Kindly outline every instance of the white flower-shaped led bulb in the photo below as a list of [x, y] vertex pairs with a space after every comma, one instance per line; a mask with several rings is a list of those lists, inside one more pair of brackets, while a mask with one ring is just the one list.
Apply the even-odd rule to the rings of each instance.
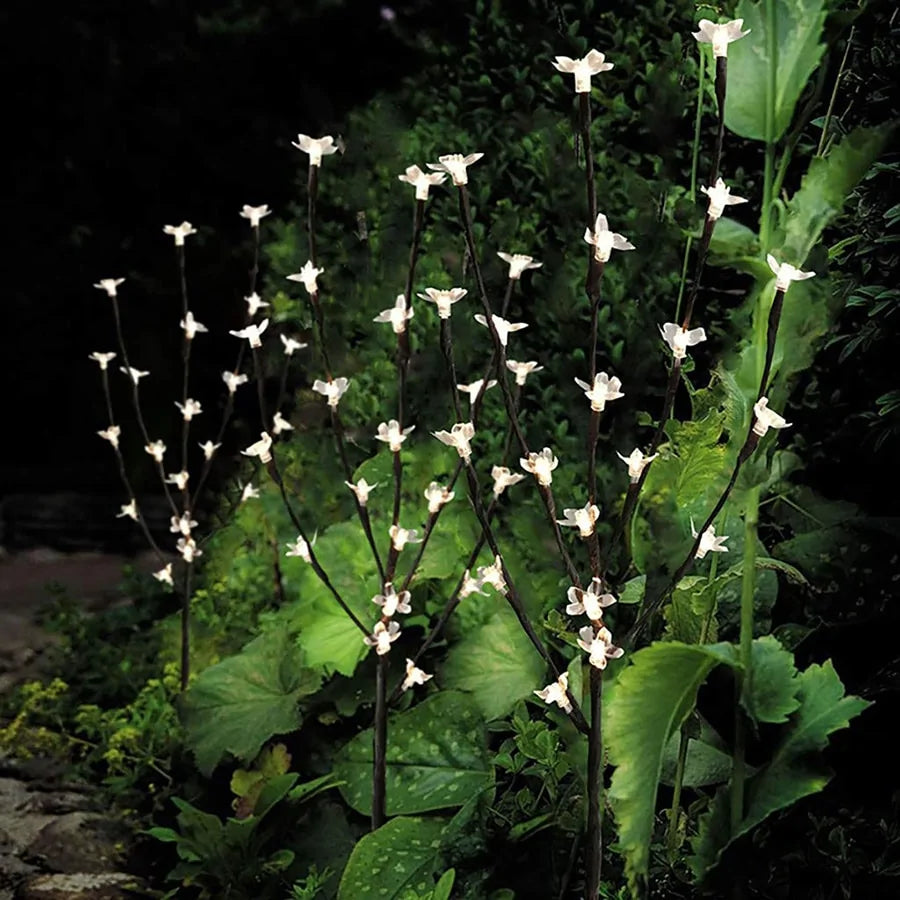
[[295, 351], [306, 348], [308, 345], [282, 334], [279, 336], [284, 348], [284, 352], [286, 356], [292, 356]]
[[102, 438], [108, 441], [114, 448], [118, 449], [119, 445], [119, 439], [121, 432], [120, 426], [116, 425], [110, 425], [107, 429], [96, 432]]
[[627, 251], [634, 250], [635, 246], [622, 235], [609, 230], [607, 219], [605, 215], [599, 213], [595, 221], [594, 229], [586, 228], [584, 236], [584, 241], [593, 246], [595, 260], [605, 264], [610, 258], [612, 250]]
[[399, 553], [403, 550], [408, 543], [415, 544], [422, 543], [422, 539], [418, 537], [418, 531], [415, 529], [407, 529], [403, 528], [398, 525], [391, 525], [389, 529], [393, 549]]
[[627, 465], [631, 483], [637, 483], [647, 465], [659, 455], [657, 453], [650, 456], [644, 456], [642, 452], [636, 447], [628, 457], [617, 452], [618, 457]]
[[432, 481], [423, 493], [428, 503], [428, 512], [433, 515], [438, 512], [442, 506], [450, 502], [455, 497], [455, 492], [451, 491], [446, 487], [439, 484], [438, 482]]
[[[723, 543], [728, 539], [727, 535], [716, 536], [714, 526], [710, 525], [703, 533], [695, 555], [696, 559], [703, 559], [708, 552], [728, 552], [728, 548]], [[695, 539], [699, 536], [695, 529], [693, 519], [691, 519], [691, 531], [692, 535]]]
[[361, 478], [354, 484], [346, 480], [344, 484], [352, 490], [360, 506], [366, 506], [371, 491], [378, 486], [378, 483], [369, 485], [365, 478]]
[[767, 257], [767, 261], [771, 269], [776, 276], [776, 290], [786, 292], [789, 287], [791, 282], [805, 280], [814, 277], [816, 273], [812, 271], [805, 272], [787, 263], [781, 263], [780, 265], [770, 253]]
[[578, 527], [580, 537], [587, 538], [594, 534], [594, 527], [599, 518], [599, 509], [596, 505], [588, 503], [584, 507], [575, 509], [563, 509], [564, 519], [557, 521], [559, 525], [566, 527]]
[[701, 187], [700, 191], [707, 196], [709, 202], [707, 213], [708, 218], [714, 221], [718, 220], [723, 214], [726, 206], [747, 203], [747, 199], [730, 195], [730, 189], [721, 178], [717, 178], [715, 185], [711, 187]]
[[165, 479], [165, 483], [174, 485], [181, 491], [185, 490], [189, 480], [189, 472], [185, 470], [181, 470], [181, 471], [169, 474]]
[[252, 228], [259, 228], [261, 218], [268, 216], [271, 212], [267, 204], [256, 207], [244, 204], [239, 215], [249, 220]]
[[406, 658], [406, 674], [401, 686], [401, 690], [405, 691], [416, 685], [422, 685], [433, 677], [432, 674], [428, 674], [416, 667], [412, 659]]
[[587, 590], [573, 586], [569, 588], [567, 594], [568, 604], [566, 608], [566, 613], [571, 616], [585, 614], [593, 621], [602, 621], [603, 610], [617, 602], [616, 597], [612, 594], [603, 592], [601, 579], [594, 577]]
[[548, 685], [541, 690], [536, 690], [532, 692], [549, 705], [556, 704], [566, 712], [571, 712], [572, 707], [567, 695], [568, 687], [568, 672], [562, 672], [557, 681]]
[[276, 436], [286, 431], [294, 430], [294, 426], [287, 420], [283, 417], [280, 411], [276, 411], [273, 417], [273, 427], [272, 431]]
[[428, 163], [427, 167], [432, 170], [449, 174], [455, 186], [462, 186], [468, 183], [467, 167], [475, 163], [483, 157], [484, 153], [474, 153], [465, 156], [461, 154], [452, 154], [439, 156], [437, 164]]
[[248, 382], [248, 376], [245, 374], [238, 374], [227, 370], [222, 373], [223, 382], [224, 381], [230, 394], [234, 394], [238, 387]]
[[422, 171], [417, 165], [408, 166], [404, 174], [397, 176], [400, 181], [405, 182], [415, 187], [415, 196], [416, 200], [427, 200], [429, 195], [429, 191], [431, 187], [441, 184], [446, 178], [446, 174], [442, 172], [435, 172], [430, 174]]
[[90, 354], [89, 358], [95, 361], [99, 364], [101, 371], [107, 371], [109, 362], [111, 361], [116, 357], [116, 353], [112, 352], [102, 353], [104, 352], [94, 352]]
[[[507, 346], [508, 334], [519, 331], [528, 327], [528, 323], [512, 323], [499, 316], [492, 314], [491, 318], [501, 344], [504, 348]], [[483, 314], [476, 314], [474, 317], [477, 322], [485, 327], [489, 327], [487, 319]]]
[[470, 459], [472, 451], [470, 443], [475, 433], [474, 425], [470, 422], [453, 424], [450, 432], [444, 431], [440, 431], [432, 433], [434, 437], [446, 445], [456, 449], [461, 459], [467, 461]]
[[320, 166], [324, 155], [331, 155], [338, 151], [338, 147], [332, 136], [328, 135], [316, 139], [304, 134], [298, 134], [296, 142], [292, 142], [292, 145], [309, 155], [309, 162], [311, 166]]
[[481, 590], [483, 585], [480, 579], [472, 577], [469, 569], [465, 569], [463, 580], [458, 593], [459, 598], [463, 599], [474, 594], [479, 594], [483, 596], [488, 596], [485, 592]]
[[616, 647], [612, 644], [612, 636], [608, 629], [601, 627], [595, 634], [592, 626], [586, 626], [579, 630], [578, 646], [589, 654], [589, 662], [592, 666], [601, 670], [605, 669], [609, 660], [621, 657], [625, 653], [623, 649]]
[[297, 557], [303, 559], [306, 563], [311, 563], [311, 554], [309, 544], [299, 535], [294, 542], [287, 545], [288, 548], [285, 554], [288, 557]]
[[526, 383], [527, 376], [535, 372], [541, 371], [544, 369], [535, 361], [520, 362], [515, 360], [506, 360], [506, 367], [515, 374], [517, 385], [522, 386]]
[[[482, 391], [482, 387], [484, 384], [484, 379], [479, 379], [469, 384], [457, 384], [456, 386], [459, 391], [468, 395], [470, 404], [474, 404], [478, 396]], [[485, 394], [488, 389], [495, 387], [498, 382], [492, 379], [487, 382], [487, 386], [483, 389]]]
[[261, 462], [265, 464], [271, 461], [272, 457], [271, 451], [272, 439], [270, 435], [266, 432], [260, 432], [260, 440], [254, 443], [246, 449], [241, 451], [242, 455], [259, 458]]
[[755, 418], [753, 426], [753, 432], [760, 437], [764, 436], [769, 428], [781, 429], [790, 427], [791, 423], [787, 422], [783, 417], [768, 408], [768, 398], [762, 397], [754, 406], [754, 410]]
[[105, 278], [92, 285], [96, 288], [105, 291], [110, 298], [116, 297], [117, 293], [117, 287], [125, 281], [125, 278]]
[[541, 486], [549, 486], [552, 482], [552, 472], [558, 467], [558, 460], [553, 454], [551, 449], [545, 447], [539, 453], [530, 452], [527, 458], [520, 458], [520, 464], [524, 470], [534, 475]]
[[193, 340], [197, 333], [204, 333], [208, 332], [208, 328], [204, 325], [195, 319], [192, 312], [188, 311], [180, 322], [180, 327], [184, 330], [186, 340]]
[[208, 439], [205, 443], [198, 444], [203, 452], [206, 461], [210, 461], [219, 447], [221, 447], [221, 443], [215, 443]]
[[320, 380], [315, 380], [312, 386], [312, 390], [323, 395], [327, 400], [328, 406], [336, 409], [342, 397], [349, 387], [349, 380], [344, 377], [340, 377], [327, 382]]
[[727, 48], [729, 44], [747, 35], [751, 31], [742, 31], [743, 19], [737, 19], [721, 24], [717, 24], [707, 19], [701, 19], [698, 24], [699, 31], [692, 34], [699, 43], [712, 43], [714, 58], [727, 57]]
[[311, 261], [307, 261], [298, 273], [292, 274], [285, 277], [289, 280], [302, 283], [310, 295], [314, 295], [318, 293], [318, 289], [317, 280], [318, 276], [324, 273], [325, 269], [315, 267]]
[[177, 551], [181, 554], [184, 561], [189, 564], [193, 562], [198, 557], [202, 555], [202, 551], [197, 545], [193, 538], [187, 537], [181, 537], [176, 544]]
[[253, 485], [251, 481], [245, 486], [241, 486], [239, 481], [238, 486], [241, 491], [241, 502], [244, 502], [250, 499], [254, 499], [259, 498], [260, 495], [258, 490]]
[[147, 453], [152, 456], [157, 463], [162, 463], [166, 448], [165, 444], [161, 439], [153, 442], [148, 443], [144, 448]]
[[149, 370], [139, 370], [133, 367], [120, 367], [121, 372], [129, 376], [132, 380], [133, 384], [137, 386], [139, 383], [140, 379], [150, 374]]
[[621, 389], [622, 383], [618, 377], [609, 377], [604, 371], [596, 375], [592, 385], [577, 378], [573, 381], [583, 390], [585, 395], [590, 400], [592, 412], [602, 412], [605, 408], [606, 403], [625, 396]]
[[120, 511], [116, 516], [116, 518], [121, 518], [128, 517], [135, 521], [139, 521], [139, 517], [135, 498], [132, 498], [129, 503], [121, 506]]
[[502, 561], [500, 556], [495, 556], [493, 563], [486, 566], [477, 567], [477, 576], [482, 586], [489, 585], [495, 589], [498, 593], [505, 595], [508, 589], [503, 573], [503, 568]]
[[267, 328], [270, 320], [267, 318], [260, 323], [251, 323], [242, 329], [229, 331], [229, 335], [242, 339], [248, 339], [251, 349], [258, 349], [262, 344], [261, 337]]
[[367, 646], [374, 647], [377, 655], [385, 655], [391, 650], [391, 644], [399, 638], [401, 633], [400, 626], [393, 620], [387, 625], [380, 621], [375, 624], [371, 637], [366, 635], [363, 639]]
[[262, 300], [258, 293], [254, 292], [244, 298], [245, 301], [248, 307], [248, 317], [253, 317], [260, 309], [270, 307], [269, 303]]
[[200, 402], [189, 398], [184, 404], [176, 401], [175, 404], [176, 406], [182, 414], [184, 421], [191, 421], [193, 417], [202, 413], [202, 406]]
[[153, 573], [153, 577], [158, 581], [174, 588], [174, 583], [172, 573], [172, 563], [168, 563], [165, 567]]
[[186, 237], [198, 233], [189, 221], [185, 221], [176, 226], [168, 225], [164, 226], [163, 230], [165, 234], [173, 236], [174, 240], [175, 246], [184, 246]]
[[398, 594], [391, 582], [386, 582], [383, 589], [383, 593], [373, 597], [373, 602], [382, 607], [382, 615], [387, 618], [392, 618], [396, 613], [407, 614], [411, 612], [411, 608], [409, 601], [411, 596], [409, 591], [403, 591]]
[[591, 77], [612, 69], [614, 64], [605, 62], [605, 55], [592, 48], [585, 57], [576, 60], [565, 56], [557, 56], [552, 64], [560, 72], [574, 75], [576, 93], [589, 93], [591, 88]]
[[512, 473], [508, 467], [493, 465], [491, 473], [493, 481], [493, 495], [495, 499], [500, 497], [506, 488], [518, 483], [526, 478], [520, 473]]
[[395, 334], [400, 334], [406, 332], [406, 324], [414, 315], [414, 310], [411, 306], [407, 307], [406, 298], [404, 294], [397, 295], [394, 307], [379, 313], [373, 320], [375, 323], [390, 323]]
[[462, 288], [454, 288], [447, 290], [442, 290], [431, 288], [426, 288], [424, 293], [417, 293], [420, 298], [436, 304], [439, 317], [443, 319], [449, 319], [451, 315], [451, 307], [468, 293], [466, 289]]
[[170, 532], [182, 535], [186, 537], [190, 536], [193, 528], [197, 526], [197, 521], [193, 520], [189, 511], [185, 511], [181, 516], [170, 516]]
[[409, 426], [401, 431], [399, 421], [392, 419], [386, 423], [384, 422], [380, 423], [377, 430], [376, 439], [389, 444], [389, 447], [392, 452], [399, 452], [403, 443], [408, 435], [415, 429], [415, 426]]
[[672, 350], [674, 359], [684, 359], [687, 354], [687, 348], [706, 340], [704, 328], [698, 328], [687, 330], [674, 323], [666, 323], [659, 327], [662, 337]]
[[510, 268], [508, 276], [510, 280], [519, 280], [525, 271], [542, 267], [543, 263], [534, 261], [531, 256], [520, 254], [511, 254], [504, 252], [497, 252], [498, 257], [509, 264]]

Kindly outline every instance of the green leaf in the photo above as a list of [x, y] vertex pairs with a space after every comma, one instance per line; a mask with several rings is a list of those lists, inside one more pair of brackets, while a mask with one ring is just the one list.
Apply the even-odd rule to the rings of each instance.
[[309, 800], [323, 792], [339, 786], [339, 783], [332, 773], [296, 786], [292, 788], [288, 795], [289, 800], [297, 802], [304, 802]]
[[455, 869], [449, 869], [439, 880], [432, 895], [432, 900], [450, 900], [451, 894], [455, 879]]
[[768, 47], [769, 37], [763, 0], [740, 0], [732, 17], [744, 19], [744, 30], [750, 29], [750, 34], [730, 45], [728, 56], [728, 78], [725, 115], [725, 123], [730, 130], [743, 137], [763, 141], [776, 141], [784, 134], [791, 122], [796, 104], [810, 77], [819, 64], [825, 49], [821, 41], [827, 10], [825, 0], [775, 0], [775, 63], [776, 67], [775, 114], [771, 134], [766, 133], [766, 87], [770, 63]]
[[351, 854], [343, 873], [338, 890], [338, 900], [399, 900], [412, 890], [414, 896], [427, 896], [435, 886], [433, 879], [441, 857], [441, 841], [447, 822], [439, 818], [412, 818], [400, 817], [392, 820], [360, 840]]
[[646, 589], [646, 575], [641, 575], [631, 579], [624, 584], [618, 597], [618, 603], [623, 604], [633, 604], [642, 602]]
[[735, 840], [748, 832], [768, 816], [825, 787], [833, 774], [814, 759], [814, 755], [826, 747], [829, 737], [834, 731], [848, 727], [851, 720], [871, 704], [857, 697], [844, 695], [844, 687], [831, 662], [813, 665], [799, 675], [799, 707], [792, 716], [782, 740], [770, 762], [759, 770], [746, 782], [746, 808], [744, 818], [733, 833], [730, 826], [730, 789], [727, 785], [718, 790], [707, 813], [700, 820], [699, 833], [691, 844], [694, 854], [688, 861], [699, 882], [720, 861], [722, 852]]
[[442, 668], [441, 682], [444, 687], [472, 693], [485, 718], [489, 720], [505, 715], [519, 699], [530, 696], [533, 690], [542, 686], [545, 672], [545, 664], [523, 631], [513, 611], [506, 605], [498, 608], [485, 625], [473, 630], [454, 646]]
[[299, 698], [316, 691], [320, 678], [303, 666], [303, 655], [285, 633], [264, 633], [249, 644], [239, 653], [203, 671], [191, 685], [181, 703], [180, 714], [186, 733], [186, 743], [194, 753], [198, 767], [203, 774], [208, 776], [227, 752], [244, 761], [255, 758], [263, 744], [274, 735], [291, 733], [300, 726]]
[[[683, 786], [691, 788], [704, 787], [722, 783], [728, 780], [733, 767], [732, 755], [723, 749], [721, 739], [706, 722], [702, 722], [698, 735], [690, 740], [683, 778]], [[671, 785], [674, 781], [680, 742], [680, 730], [669, 739], [664, 752], [661, 779], [663, 783]]]
[[857, 128], [847, 135], [826, 156], [813, 159], [799, 189], [788, 202], [783, 251], [784, 257], [801, 265], [826, 228], [840, 212], [849, 195], [884, 149], [895, 127], [890, 125], [868, 128]]
[[[388, 723], [386, 798], [388, 815], [403, 815], [459, 806], [492, 784], [485, 729], [477, 707], [471, 699], [457, 692], [442, 691], [409, 710], [390, 719]], [[338, 752], [333, 773], [345, 782], [339, 789], [346, 800], [358, 813], [371, 814], [373, 751], [373, 735], [371, 729], [356, 736]]]
[[647, 874], [657, 792], [666, 746], [695, 705], [697, 692], [711, 670], [720, 663], [735, 664], [735, 652], [728, 644], [694, 646], [673, 642], [658, 642], [633, 654], [630, 665], [621, 671], [613, 690], [610, 702], [603, 704], [606, 711], [605, 734], [611, 763], [616, 767], [612, 779], [609, 795], [619, 827], [619, 844], [624, 855], [627, 880], [632, 893], [637, 894]]
[[792, 653], [783, 648], [776, 638], [770, 635], [755, 640], [752, 645], [752, 671], [748, 687], [742, 698], [742, 704], [750, 717], [758, 722], [775, 723], [786, 722], [790, 714], [798, 708], [800, 702], [797, 698], [799, 683]]

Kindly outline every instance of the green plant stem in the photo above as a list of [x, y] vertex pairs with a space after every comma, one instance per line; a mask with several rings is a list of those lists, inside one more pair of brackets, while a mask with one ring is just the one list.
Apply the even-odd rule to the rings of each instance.
[[829, 101], [822, 127], [822, 130], [816, 152], [816, 157], [821, 157], [823, 156], [828, 137], [828, 130], [839, 88], [848, 59], [849, 52], [851, 48], [855, 31], [855, 25], [851, 27], [846, 44], [839, 69]]

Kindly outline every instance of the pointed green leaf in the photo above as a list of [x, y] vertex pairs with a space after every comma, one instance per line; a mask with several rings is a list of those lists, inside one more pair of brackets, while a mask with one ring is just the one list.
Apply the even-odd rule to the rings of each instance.
[[800, 686], [792, 653], [783, 648], [775, 637], [765, 636], [754, 641], [752, 645], [752, 673], [741, 703], [749, 715], [757, 722], [776, 723], [786, 722], [790, 714], [796, 710], [800, 703], [797, 694]]

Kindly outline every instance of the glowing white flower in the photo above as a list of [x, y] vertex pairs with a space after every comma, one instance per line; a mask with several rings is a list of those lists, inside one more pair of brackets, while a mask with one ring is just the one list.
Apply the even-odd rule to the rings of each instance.
[[393, 620], [386, 626], [383, 622], [379, 621], [375, 625], [371, 636], [365, 636], [363, 640], [368, 646], [373, 647], [378, 655], [385, 655], [391, 650], [391, 644], [399, 638], [401, 633], [400, 626]]
[[373, 320], [375, 323], [391, 323], [394, 334], [400, 334], [406, 332], [406, 324], [414, 315], [414, 310], [411, 306], [407, 308], [406, 298], [404, 294], [397, 295], [394, 307], [379, 313]]
[[542, 371], [544, 367], [540, 366], [536, 361], [521, 362], [513, 360], [506, 360], [506, 368], [516, 375], [516, 384], [520, 386], [524, 385], [528, 376], [535, 372]]
[[468, 183], [467, 167], [473, 164], [482, 158], [484, 154], [479, 152], [464, 156], [460, 154], [452, 154], [439, 156], [437, 164], [428, 163], [427, 167], [434, 171], [444, 172], [450, 175], [455, 186], [462, 186]]
[[488, 595], [481, 589], [483, 585], [480, 579], [472, 577], [468, 568], [464, 573], [462, 584], [458, 593], [459, 598], [462, 599], [476, 593], [484, 596]]
[[208, 332], [208, 328], [204, 325], [195, 319], [192, 312], [188, 311], [180, 322], [180, 326], [184, 331], [186, 340], [193, 340], [197, 333], [204, 333]]
[[707, 213], [708, 218], [714, 221], [719, 219], [723, 214], [726, 206], [739, 204], [749, 202], [744, 198], [730, 195], [730, 189], [721, 178], [717, 178], [714, 187], [701, 187], [700, 191], [705, 194], [708, 198], [709, 203]]
[[790, 426], [792, 423], [787, 422], [783, 417], [768, 408], [768, 398], [762, 397], [754, 406], [754, 410], [755, 418], [753, 426], [753, 432], [761, 437], [765, 435], [769, 428], [782, 429]]
[[805, 272], [787, 263], [781, 263], [780, 265], [770, 253], [767, 257], [767, 261], [774, 274], [776, 275], [776, 290], [786, 292], [791, 282], [805, 280], [814, 277], [816, 273], [812, 271]]
[[659, 455], [657, 453], [650, 456], [644, 456], [640, 450], [635, 448], [630, 455], [626, 457], [617, 451], [619, 458], [627, 465], [631, 483], [637, 483], [647, 465]]
[[135, 521], [139, 520], [138, 510], [137, 509], [136, 500], [132, 498], [129, 503], [121, 506], [120, 511], [115, 517], [118, 518], [128, 517]]
[[424, 495], [428, 503], [428, 510], [430, 514], [434, 514], [438, 512], [442, 506], [451, 501], [455, 497], [455, 492], [451, 491], [446, 487], [441, 485], [437, 482], [432, 481], [425, 490]]
[[244, 299], [248, 307], [248, 317], [253, 317], [261, 308], [268, 308], [270, 304], [262, 300], [258, 293], [254, 292], [249, 295], [244, 297]]
[[401, 431], [399, 422], [392, 418], [388, 423], [383, 422], [378, 425], [376, 439], [388, 443], [391, 451], [396, 453], [400, 451], [402, 443], [406, 440], [406, 438], [415, 428], [415, 426], [409, 426]]
[[176, 401], [175, 404], [176, 406], [182, 414], [184, 421], [191, 421], [193, 417], [202, 413], [202, 406], [200, 402], [189, 398], [184, 404]]
[[262, 345], [261, 337], [270, 323], [268, 318], [259, 323], [251, 323], [242, 329], [229, 331], [229, 335], [242, 339], [248, 339], [251, 349], [258, 349]]
[[563, 509], [564, 519], [557, 521], [559, 525], [566, 527], [578, 527], [580, 537], [585, 538], [590, 537], [594, 532], [594, 527], [599, 518], [599, 508], [594, 504], [587, 503], [583, 508], [571, 509]]
[[510, 280], [518, 280], [526, 270], [542, 267], [543, 263], [534, 261], [531, 256], [520, 254], [511, 254], [497, 251], [497, 254], [503, 261], [509, 264], [510, 268], [508, 276]]
[[415, 666], [413, 660], [407, 658], [406, 663], [406, 674], [401, 686], [401, 690], [405, 691], [416, 685], [422, 685], [433, 677], [432, 674], [428, 674]]
[[585, 395], [590, 400], [592, 412], [602, 412], [605, 408], [606, 403], [625, 396], [621, 390], [622, 383], [618, 377], [610, 377], [604, 372], [596, 374], [592, 385], [575, 377], [574, 382], [583, 390]]
[[172, 564], [168, 563], [165, 567], [153, 573], [153, 577], [158, 581], [166, 584], [174, 588], [174, 584], [172, 574]]
[[374, 596], [372, 601], [381, 607], [383, 616], [387, 618], [392, 618], [396, 613], [407, 614], [411, 612], [411, 608], [409, 601], [411, 596], [409, 591], [403, 591], [398, 594], [391, 582], [386, 582], [383, 589], [385, 593]]
[[197, 521], [193, 520], [189, 511], [185, 511], [181, 516], [170, 516], [170, 532], [189, 537], [193, 528], [197, 526]]
[[108, 441], [114, 448], [118, 449], [119, 445], [119, 439], [121, 432], [120, 426], [116, 425], [110, 425], [107, 429], [96, 432], [102, 438]]
[[493, 563], [486, 566], [478, 567], [477, 572], [478, 579], [482, 586], [489, 585], [494, 588], [497, 592], [505, 595], [508, 589], [503, 574], [503, 570], [502, 561], [500, 556], [495, 556]]
[[330, 155], [336, 153], [338, 148], [332, 136], [328, 135], [321, 138], [314, 139], [304, 134], [298, 134], [296, 142], [292, 142], [292, 145], [309, 155], [309, 162], [311, 166], [320, 166], [324, 155]]
[[674, 359], [685, 359], [687, 352], [687, 348], [706, 340], [704, 328], [698, 328], [687, 330], [674, 323], [666, 323], [659, 327], [662, 337], [672, 350]]
[[493, 492], [494, 498], [499, 498], [506, 488], [518, 483], [526, 478], [521, 473], [511, 473], [510, 469], [504, 466], [493, 465], [491, 473], [493, 480]]
[[120, 367], [121, 372], [129, 376], [132, 380], [134, 385], [138, 385], [141, 378], [142, 378], [150, 374], [149, 370], [139, 370], [133, 367]]
[[292, 356], [295, 351], [306, 348], [308, 345], [294, 339], [281, 334], [280, 338], [284, 348], [284, 352], [286, 356]]
[[434, 437], [446, 445], [456, 449], [461, 459], [467, 461], [470, 459], [472, 451], [470, 443], [475, 433], [475, 429], [473, 423], [467, 422], [453, 425], [450, 432], [444, 431], [440, 431], [432, 433]]
[[378, 486], [378, 483], [369, 485], [365, 478], [361, 478], [354, 484], [348, 481], [344, 481], [345, 485], [351, 489], [356, 497], [360, 506], [366, 506], [370, 492]]
[[530, 452], [527, 458], [520, 458], [520, 464], [524, 470], [534, 475], [541, 486], [549, 486], [552, 482], [552, 472], [558, 467], [558, 460], [549, 448], [543, 448], [539, 453]]
[[165, 479], [165, 483], [174, 485], [181, 491], [185, 490], [189, 480], [189, 471], [183, 470], [178, 472], [169, 474]]
[[257, 499], [260, 495], [258, 490], [253, 485], [251, 481], [245, 486], [241, 486], [239, 481], [238, 486], [241, 491], [241, 502], [244, 502], [250, 499]]
[[728, 44], [737, 40], [750, 33], [750, 30], [742, 31], [743, 19], [738, 19], [721, 24], [717, 24], [707, 19], [701, 19], [698, 24], [699, 31], [692, 34], [699, 43], [712, 43], [714, 58], [727, 57], [727, 50]]
[[421, 298], [436, 304], [439, 318], [446, 319], [450, 318], [452, 305], [464, 297], [468, 293], [466, 289], [462, 288], [454, 288], [447, 290], [442, 290], [431, 288], [426, 288], [424, 292], [416, 294]]
[[94, 287], [105, 291], [110, 298], [116, 297], [117, 293], [117, 287], [126, 280], [123, 278], [104, 278], [93, 285]]
[[260, 432], [260, 440], [254, 443], [246, 449], [241, 451], [242, 455], [253, 457], [259, 457], [260, 461], [265, 464], [271, 461], [272, 457], [271, 451], [272, 439], [270, 435], [266, 432]]
[[[482, 389], [484, 383], [484, 379], [479, 379], [469, 384], [457, 384], [456, 387], [462, 393], [469, 394], [469, 403], [473, 405]], [[497, 385], [498, 381], [491, 379], [487, 384], [484, 390], [484, 394], [489, 389]]]
[[294, 542], [287, 545], [288, 549], [285, 554], [288, 557], [297, 557], [302, 559], [309, 564], [312, 559], [309, 544], [299, 535]]
[[165, 444], [161, 439], [153, 442], [148, 443], [144, 448], [147, 453], [152, 456], [157, 463], [162, 463], [166, 448]]
[[225, 383], [230, 394], [234, 394], [238, 387], [248, 382], [248, 376], [245, 374], [238, 374], [227, 370], [222, 373], [222, 378]]
[[89, 358], [95, 361], [99, 364], [101, 370], [106, 371], [108, 367], [109, 362], [116, 357], [116, 353], [112, 352], [105, 353], [99, 352], [94, 352], [90, 354]]
[[392, 546], [395, 551], [400, 552], [404, 549], [407, 543], [417, 544], [422, 543], [422, 539], [418, 537], [418, 531], [415, 529], [405, 529], [397, 525], [391, 525], [389, 529], [389, 533], [392, 542]]
[[181, 537], [176, 544], [176, 548], [186, 563], [191, 564], [197, 557], [201, 556], [203, 552], [196, 543], [192, 537]]
[[250, 226], [253, 228], [258, 228], [262, 217], [268, 216], [271, 212], [267, 204], [256, 207], [244, 204], [240, 213], [240, 216], [250, 220]]
[[572, 707], [567, 695], [568, 687], [568, 672], [562, 672], [557, 681], [550, 684], [541, 690], [536, 690], [532, 692], [549, 705], [556, 704], [566, 712], [571, 712]]
[[[512, 323], [496, 315], [492, 315], [491, 318], [500, 342], [503, 347], [507, 347], [508, 337], [510, 333], [519, 331], [528, 327], [528, 323]], [[489, 327], [486, 317], [477, 313], [474, 317], [477, 322], [485, 327]]]
[[213, 441], [209, 440], [204, 443], [199, 444], [200, 447], [204, 454], [204, 458], [208, 461], [212, 459], [217, 449], [221, 447], [221, 443], [214, 443]]
[[404, 174], [397, 176], [399, 180], [414, 186], [416, 191], [415, 196], [417, 200], [428, 200], [430, 187], [441, 184], [446, 178], [446, 174], [436, 172], [431, 174], [424, 172], [416, 165], [408, 166]]
[[315, 267], [311, 261], [307, 261], [298, 273], [293, 274], [286, 276], [288, 280], [302, 283], [311, 296], [317, 294], [318, 290], [317, 280], [318, 276], [324, 273], [325, 269]]
[[592, 48], [585, 57], [576, 60], [565, 56], [557, 56], [552, 64], [559, 72], [573, 74], [575, 79], [575, 93], [589, 93], [591, 88], [591, 77], [612, 69], [614, 64], [605, 62], [605, 55]]
[[272, 430], [273, 434], [278, 435], [287, 431], [294, 430], [294, 426], [287, 420], [283, 417], [280, 411], [276, 411], [273, 417], [273, 426]]
[[[728, 548], [723, 543], [728, 539], [727, 535], [716, 536], [714, 526], [710, 525], [703, 533], [695, 555], [696, 559], [703, 559], [708, 552], [728, 552]], [[692, 535], [695, 539], [699, 536], [695, 529], [693, 519], [691, 519], [691, 531]]]
[[185, 242], [185, 237], [198, 233], [189, 221], [185, 221], [177, 226], [167, 225], [163, 228], [164, 233], [174, 237], [175, 246], [183, 246]]
[[321, 394], [326, 397], [328, 405], [333, 408], [337, 408], [341, 398], [349, 386], [349, 380], [343, 376], [327, 382], [317, 379], [312, 386], [312, 390]]
[[593, 626], [588, 625], [579, 630], [578, 646], [589, 654], [589, 663], [596, 668], [602, 670], [606, 668], [608, 660], [621, 657], [625, 653], [623, 649], [616, 647], [612, 644], [612, 636], [608, 629], [604, 627], [599, 628], [595, 635]]
[[633, 244], [620, 234], [609, 230], [606, 216], [598, 213], [593, 231], [589, 228], [585, 230], [584, 241], [594, 246], [594, 257], [598, 262], [605, 263], [609, 260], [613, 249], [621, 251], [628, 251], [636, 249]]
[[571, 616], [585, 614], [593, 621], [601, 621], [603, 610], [617, 602], [615, 596], [609, 593], [604, 593], [602, 589], [602, 581], [598, 578], [593, 578], [590, 586], [585, 590], [575, 586], [569, 588], [567, 594], [568, 604], [566, 608], [566, 613]]

